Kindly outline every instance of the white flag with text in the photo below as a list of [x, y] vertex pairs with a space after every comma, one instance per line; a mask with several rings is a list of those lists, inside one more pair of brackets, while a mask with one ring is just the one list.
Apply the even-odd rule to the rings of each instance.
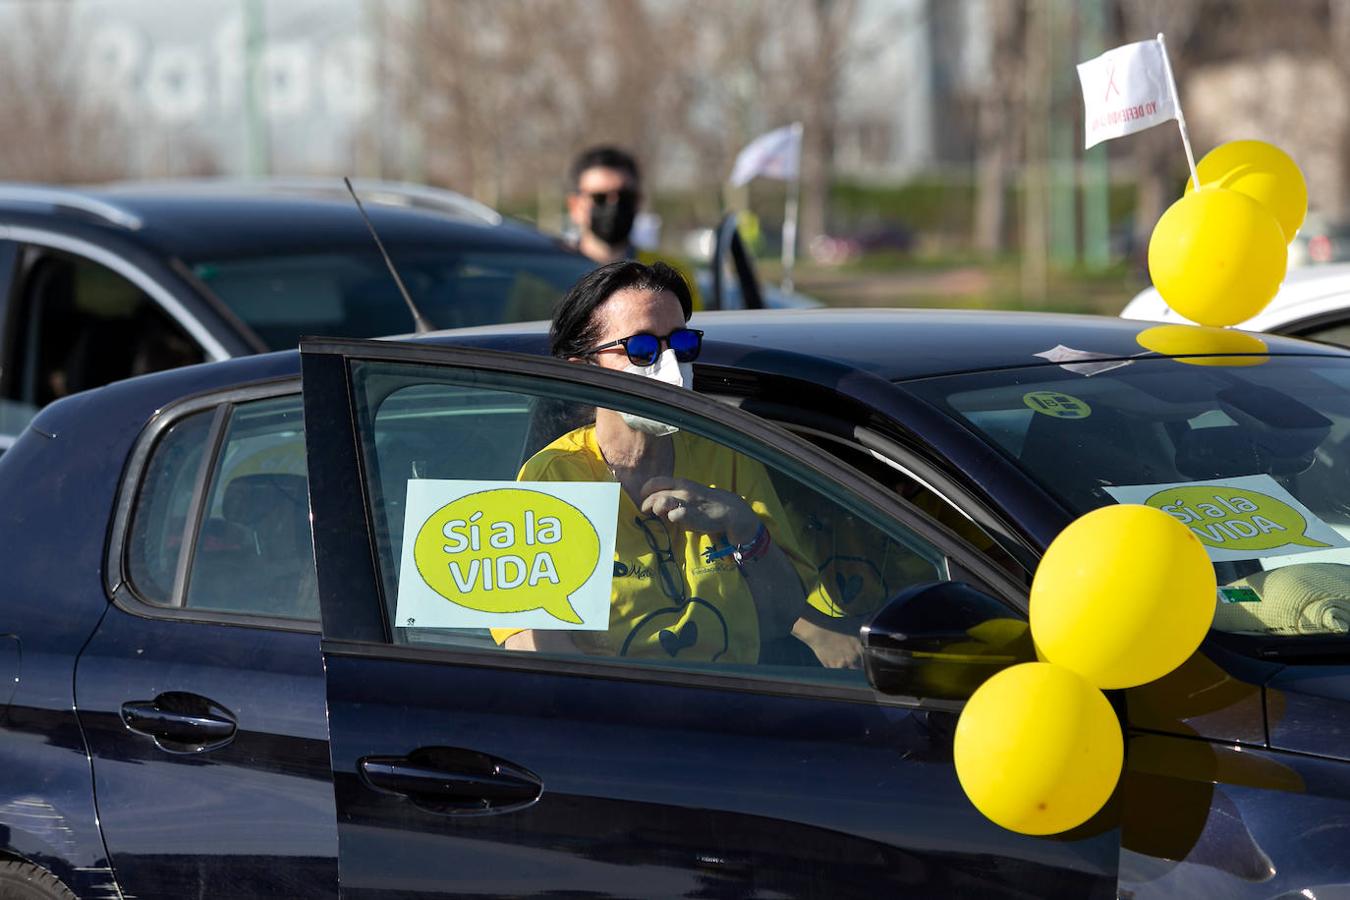
[[737, 157], [730, 179], [731, 186], [742, 186], [759, 175], [782, 180], [792, 180], [798, 177], [801, 145], [801, 123], [794, 123], [759, 136], [744, 148]]
[[1099, 142], [1135, 133], [1178, 117], [1170, 71], [1163, 45], [1155, 39], [1120, 46], [1077, 66], [1085, 104], [1086, 148], [1090, 148]]

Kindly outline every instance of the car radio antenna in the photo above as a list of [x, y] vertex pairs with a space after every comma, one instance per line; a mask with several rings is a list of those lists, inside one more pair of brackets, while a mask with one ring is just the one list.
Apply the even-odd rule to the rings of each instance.
[[353, 187], [350, 179], [344, 176], [343, 180], [383, 258], [385, 263], [413, 317], [415, 325], [415, 333], [424, 334], [436, 330], [419, 311], [404, 284]]

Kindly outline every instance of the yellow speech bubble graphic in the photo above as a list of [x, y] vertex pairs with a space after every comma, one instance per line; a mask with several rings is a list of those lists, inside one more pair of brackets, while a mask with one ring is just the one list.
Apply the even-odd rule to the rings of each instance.
[[588, 581], [600, 560], [600, 538], [594, 526], [580, 510], [565, 501], [546, 493], [516, 488], [502, 488], [468, 494], [438, 509], [419, 528], [414, 545], [414, 558], [418, 572], [429, 588], [450, 602], [474, 610], [491, 613], [515, 613], [541, 609], [563, 622], [581, 625], [583, 621], [570, 604], [570, 596]]
[[1265, 551], [1293, 544], [1317, 548], [1331, 546], [1307, 536], [1308, 522], [1301, 513], [1282, 500], [1257, 491], [1221, 485], [1172, 487], [1155, 493], [1143, 502], [1166, 513], [1188, 527], [1209, 548], [1238, 551]]

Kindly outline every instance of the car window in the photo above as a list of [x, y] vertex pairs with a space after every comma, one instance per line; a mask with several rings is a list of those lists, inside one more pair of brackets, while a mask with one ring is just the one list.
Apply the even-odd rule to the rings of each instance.
[[[572, 397], [573, 388], [502, 374], [458, 372], [409, 364], [356, 362], [352, 374], [380, 577], [396, 643], [507, 653], [528, 651], [616, 660], [635, 665], [764, 672], [786, 677], [864, 682], [860, 672], [826, 669], [857, 661], [855, 640], [860, 624], [906, 586], [947, 578], [947, 558], [936, 547], [894, 521], [879, 523], [842, 502], [833, 490], [761, 451], [693, 416], [663, 409], [658, 420], [643, 412], [647, 427], [671, 426], [672, 470], [701, 511], [709, 498], [752, 513], [768, 534], [764, 556], [737, 561], [725, 533], [691, 520], [687, 527], [653, 512], [617, 484], [597, 435], [596, 404], [622, 409], [636, 403], [592, 390]], [[452, 520], [456, 499], [526, 483], [536, 493], [609, 487], [613, 500], [599, 506], [613, 539], [612, 566], [592, 566], [603, 597], [600, 620], [585, 620], [580, 628], [520, 627], [500, 588], [540, 574], [541, 585], [554, 573], [564, 593], [546, 600], [544, 614], [527, 609], [534, 621], [573, 622], [565, 603], [575, 545], [545, 565], [544, 511], [514, 523]], [[468, 615], [477, 625], [449, 625]]]
[[1350, 346], [1350, 324], [1341, 319], [1340, 321], [1324, 323], [1307, 330], [1299, 331], [1297, 336], [1312, 340], [1344, 346]]
[[[412, 332], [414, 322], [380, 255], [373, 251], [343, 252], [195, 262], [193, 272], [272, 349], [294, 348], [303, 334], [356, 337], [371, 337]], [[595, 265], [581, 256], [560, 252], [515, 252], [463, 251], [445, 247], [421, 248], [395, 247], [393, 257], [405, 286], [425, 317], [438, 329], [549, 318], [557, 299]]]
[[137, 375], [204, 361], [202, 350], [158, 304], [125, 278], [99, 264], [68, 254], [44, 251], [34, 258], [24, 273], [22, 319], [16, 345], [15, 370], [10, 389], [11, 398], [38, 407], [64, 396]]
[[309, 517], [301, 399], [299, 394], [237, 403], [192, 414], [169, 427], [155, 444], [140, 482], [127, 539], [126, 560], [128, 577], [141, 599], [154, 604], [207, 611], [318, 621], [318, 608]]
[[991, 564], [1020, 581], [1029, 581], [1029, 573], [990, 533], [976, 523], [971, 516], [888, 459], [882, 457], [856, 442], [784, 422], [787, 427], [877, 482], [923, 512], [930, 520], [945, 527]]
[[210, 432], [213, 413], [206, 410], [177, 421], [162, 434], [155, 445], [139, 487], [126, 546], [126, 563], [129, 579], [140, 597], [148, 602], [171, 606], [179, 561], [187, 544], [184, 535], [189, 535], [188, 518]]
[[221, 448], [213, 464], [188, 577], [184, 604], [187, 608], [313, 620], [319, 619], [309, 515], [301, 397], [293, 395], [238, 404], [231, 409]]
[[1193, 365], [1170, 359], [1140, 359], [1088, 377], [1054, 367], [1038, 367], [931, 379], [908, 387], [942, 406], [1015, 461], [1077, 514], [1113, 502], [1148, 502], [1189, 527], [1208, 549], [1220, 586], [1214, 623], [1220, 631], [1265, 636], [1350, 635], [1350, 362], [1332, 357], [1252, 357], [1204, 358]]

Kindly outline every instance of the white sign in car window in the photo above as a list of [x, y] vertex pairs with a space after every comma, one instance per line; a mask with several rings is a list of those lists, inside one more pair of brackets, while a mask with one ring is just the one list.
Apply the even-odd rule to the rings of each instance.
[[1118, 502], [1142, 504], [1158, 508], [1188, 527], [1205, 546], [1211, 560], [1218, 562], [1244, 560], [1350, 546], [1338, 532], [1320, 519], [1270, 476], [1264, 474], [1204, 481], [1105, 487]]
[[608, 629], [619, 491], [618, 483], [527, 482], [409, 479], [395, 623], [400, 627], [601, 630]]

